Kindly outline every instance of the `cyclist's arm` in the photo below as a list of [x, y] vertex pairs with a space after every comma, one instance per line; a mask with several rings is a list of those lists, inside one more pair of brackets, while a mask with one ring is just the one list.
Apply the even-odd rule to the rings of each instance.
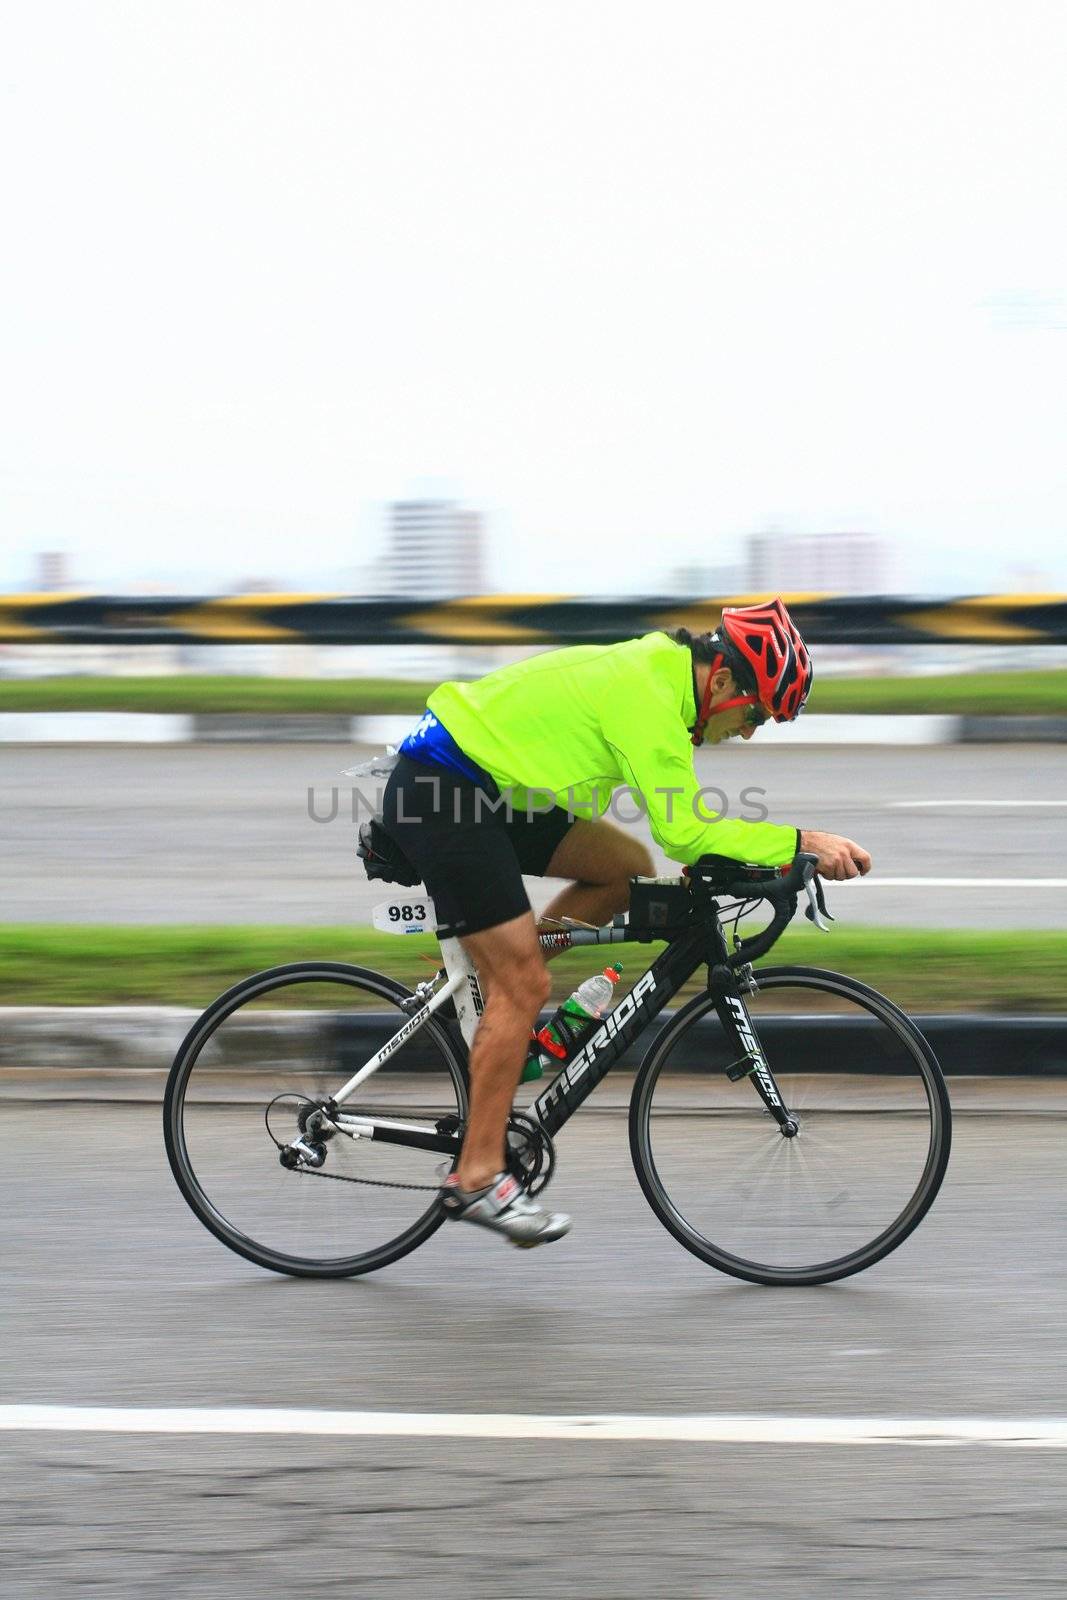
[[693, 766], [692, 747], [676, 707], [647, 684], [640, 693], [620, 699], [621, 710], [608, 712], [602, 723], [602, 732], [614, 751], [628, 784], [641, 796], [653, 837], [670, 859], [689, 865], [704, 854], [714, 853], [762, 865], [775, 866], [791, 862], [800, 845], [796, 827], [727, 817], [710, 822], [722, 805], [723, 790], [711, 790], [702, 797]]

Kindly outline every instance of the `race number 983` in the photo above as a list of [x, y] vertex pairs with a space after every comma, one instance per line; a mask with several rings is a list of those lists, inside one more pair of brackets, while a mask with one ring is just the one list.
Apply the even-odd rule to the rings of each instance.
[[398, 933], [413, 933], [427, 931], [434, 926], [432, 903], [427, 899], [412, 899], [410, 900], [385, 902], [375, 906], [373, 913], [373, 924], [378, 930]]
[[426, 909], [423, 903], [391, 904], [388, 909], [388, 915], [391, 922], [401, 922], [426, 921]]

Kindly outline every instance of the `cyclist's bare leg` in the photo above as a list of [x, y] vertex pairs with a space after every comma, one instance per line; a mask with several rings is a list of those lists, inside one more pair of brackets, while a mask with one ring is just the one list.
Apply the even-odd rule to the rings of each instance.
[[467, 1192], [487, 1186], [505, 1167], [505, 1130], [526, 1053], [531, 1028], [550, 991], [550, 982], [537, 939], [533, 914], [529, 913], [479, 933], [464, 936], [461, 942], [477, 969], [485, 1004], [473, 1041], [470, 1058], [471, 1107], [456, 1178]]
[[542, 914], [543, 918], [568, 916], [600, 927], [614, 915], [628, 909], [630, 877], [653, 875], [654, 865], [647, 847], [631, 834], [607, 821], [580, 819], [573, 824], [556, 848], [544, 875], [575, 880], [555, 897]]

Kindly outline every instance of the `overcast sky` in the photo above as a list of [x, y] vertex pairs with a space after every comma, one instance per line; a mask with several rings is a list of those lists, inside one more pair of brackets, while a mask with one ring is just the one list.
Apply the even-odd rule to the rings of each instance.
[[435, 480], [489, 514], [491, 579], [506, 590], [642, 590], [682, 562], [729, 563], [750, 531], [867, 528], [895, 540], [905, 588], [985, 589], [1035, 568], [1039, 581], [1067, 590], [1067, 117], [1067, 7], [1055, 0], [629, 5], [603, 0], [374, 0], [69, 0], [7, 0], [0, 57], [3, 246], [0, 306], [0, 585], [24, 586], [37, 548], [70, 550], [77, 577], [117, 591], [141, 578], [182, 587], [262, 574], [314, 588], [374, 559], [384, 503]]

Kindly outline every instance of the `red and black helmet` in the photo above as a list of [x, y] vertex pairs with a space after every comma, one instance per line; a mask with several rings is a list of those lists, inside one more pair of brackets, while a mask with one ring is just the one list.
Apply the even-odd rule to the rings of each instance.
[[721, 638], [728, 641], [750, 670], [760, 702], [767, 707], [776, 721], [792, 721], [800, 714], [808, 697], [813, 679], [812, 663], [804, 642], [781, 599], [776, 599], [754, 606], [724, 608], [718, 632]]
[[711, 710], [713, 676], [721, 666], [730, 666], [741, 693], [719, 704], [718, 711], [760, 703], [776, 721], [794, 721], [805, 705], [813, 680], [813, 667], [806, 647], [780, 597], [754, 606], [724, 608], [720, 625], [714, 634], [704, 636], [710, 666], [702, 701], [692, 733], [692, 744], [700, 746]]

